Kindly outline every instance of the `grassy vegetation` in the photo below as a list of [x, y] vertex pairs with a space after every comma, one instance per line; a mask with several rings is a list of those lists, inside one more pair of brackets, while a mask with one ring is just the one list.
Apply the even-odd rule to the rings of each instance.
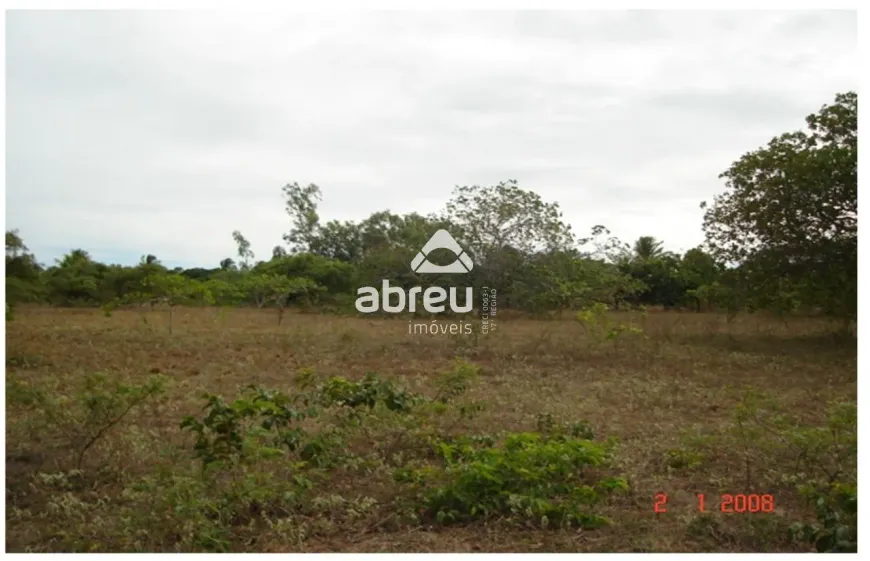
[[[497, 330], [484, 335], [411, 335], [405, 320], [370, 320], [288, 312], [281, 326], [267, 310], [175, 308], [170, 334], [168, 311], [78, 310], [21, 307], [7, 327], [7, 551], [557, 551], [780, 551], [849, 550], [854, 543], [856, 359], [855, 338], [843, 338], [839, 324], [820, 319], [680, 313], [594, 313], [578, 318], [536, 321], [501, 317]], [[725, 495], [773, 495], [774, 512], [720, 512]], [[655, 513], [656, 494], [667, 494], [666, 512]], [[699, 512], [697, 493], [704, 493], [706, 512]]]

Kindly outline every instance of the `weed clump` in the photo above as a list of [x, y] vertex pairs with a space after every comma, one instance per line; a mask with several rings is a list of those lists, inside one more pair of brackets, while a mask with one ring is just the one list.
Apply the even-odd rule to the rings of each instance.
[[119, 424], [134, 410], [150, 399], [165, 392], [167, 378], [160, 376], [151, 376], [142, 384], [127, 384], [104, 373], [94, 373], [85, 377], [77, 394], [71, 396], [61, 395], [22, 382], [13, 376], [7, 380], [7, 392], [10, 402], [34, 408], [39, 414], [39, 423], [43, 429], [61, 435], [62, 446], [72, 452], [76, 471], [82, 469], [86, 453], [112, 429]]
[[665, 454], [665, 462], [669, 468], [676, 470], [692, 470], [702, 466], [705, 460], [705, 456], [698, 451], [681, 448], [669, 449]]
[[319, 412], [316, 407], [305, 407], [299, 395], [292, 397], [280, 392], [252, 385], [244, 389], [241, 396], [229, 404], [217, 395], [207, 394], [203, 396], [207, 401], [202, 419], [191, 416], [184, 417], [180, 427], [195, 434], [194, 454], [201, 462], [204, 471], [211, 467], [227, 467], [238, 462], [249, 463], [259, 458], [284, 457], [287, 453], [298, 455], [297, 460], [319, 464], [323, 462], [331, 444], [337, 444], [328, 432], [312, 435], [300, 426], [300, 421], [318, 416]]
[[548, 435], [537, 433], [508, 433], [501, 442], [487, 446], [463, 437], [452, 442], [442, 441], [435, 443], [436, 454], [444, 461], [442, 465], [400, 469], [394, 474], [397, 480], [422, 487], [419, 497], [421, 513], [444, 525], [494, 517], [502, 517], [546, 527], [550, 524], [594, 528], [609, 523], [608, 519], [593, 512], [594, 507], [603, 501], [611, 492], [628, 489], [627, 480], [617, 476], [603, 476], [598, 472], [608, 466], [614, 441], [597, 442], [568, 435]]
[[321, 402], [328, 405], [334, 404], [354, 408], [362, 406], [372, 409], [379, 403], [383, 403], [388, 410], [406, 412], [424, 399], [420, 396], [398, 388], [393, 382], [382, 380], [374, 373], [368, 373], [358, 382], [351, 382], [341, 377], [332, 377], [316, 389], [322, 398]]
[[605, 341], [611, 341], [615, 344], [624, 338], [644, 336], [642, 328], [613, 321], [609, 316], [607, 306], [600, 302], [576, 313], [575, 318], [583, 327], [589, 340], [590, 345], [603, 343]]
[[815, 483], [802, 485], [799, 490], [802, 496], [815, 507], [816, 523], [795, 522], [790, 528], [792, 538], [799, 541], [813, 544], [818, 552], [832, 553], [857, 552], [857, 485], [838, 482], [823, 484]]
[[768, 458], [775, 458], [792, 468], [780, 476], [781, 482], [794, 486], [800, 496], [814, 508], [816, 523], [796, 522], [790, 527], [790, 537], [797, 542], [812, 544], [818, 552], [857, 552], [857, 406], [853, 403], [834, 402], [828, 405], [823, 423], [808, 425], [786, 413], [773, 397], [753, 391], [746, 393], [735, 411], [733, 433], [741, 442], [745, 450], [745, 471], [748, 482], [753, 474], [751, 449], [764, 449]]

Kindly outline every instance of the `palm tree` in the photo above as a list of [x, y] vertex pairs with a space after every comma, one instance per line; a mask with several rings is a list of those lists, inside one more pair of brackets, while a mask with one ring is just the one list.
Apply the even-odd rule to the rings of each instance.
[[633, 250], [635, 259], [639, 261], [649, 261], [662, 256], [663, 254], [662, 243], [652, 236], [642, 236], [634, 243]]

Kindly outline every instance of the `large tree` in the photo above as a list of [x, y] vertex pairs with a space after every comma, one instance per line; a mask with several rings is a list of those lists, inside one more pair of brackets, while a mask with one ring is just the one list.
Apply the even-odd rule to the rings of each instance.
[[784, 134], [771, 140], [768, 145], [744, 155], [719, 177], [725, 178], [727, 191], [705, 207], [704, 228], [708, 244], [716, 258], [742, 267], [752, 278], [750, 285], [756, 288], [756, 298], [762, 301], [777, 299], [771, 292], [785, 290], [798, 295], [797, 300], [804, 305], [819, 308], [830, 314], [848, 318], [855, 318], [857, 297], [857, 93], [836, 94], [835, 101], [806, 118], [808, 129]]
[[490, 253], [508, 247], [527, 253], [544, 250], [564, 250], [573, 248], [575, 241], [570, 225], [564, 222], [558, 203], [546, 203], [537, 193], [519, 188], [517, 180], [507, 180], [493, 186], [457, 186], [447, 206], [447, 220], [460, 231], [454, 234], [463, 239], [477, 260], [485, 261]]
[[16, 230], [6, 230], [6, 298], [8, 303], [14, 304], [18, 302], [37, 300], [41, 295], [40, 275], [43, 269], [37, 262], [35, 257], [29, 250]]
[[60, 259], [56, 260], [56, 265], [49, 268], [44, 274], [54, 303], [64, 305], [78, 305], [91, 304], [99, 301], [99, 292], [98, 288], [101, 275], [101, 269], [106, 267], [93, 260], [88, 252], [82, 249], [74, 249]]
[[507, 180], [491, 186], [457, 186], [446, 207], [444, 222], [463, 247], [473, 257], [474, 267], [471, 277], [476, 285], [498, 286], [502, 291], [506, 285], [519, 282], [522, 275], [521, 266], [535, 254], [574, 250], [575, 240], [570, 225], [564, 222], [558, 203], [545, 201], [537, 193], [520, 188], [516, 180]]

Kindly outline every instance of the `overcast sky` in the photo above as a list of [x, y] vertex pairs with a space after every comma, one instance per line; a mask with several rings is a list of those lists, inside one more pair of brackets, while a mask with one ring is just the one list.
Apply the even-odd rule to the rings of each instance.
[[602, 223], [627, 242], [647, 234], [662, 239], [669, 250], [682, 251], [703, 242], [700, 203], [725, 189], [718, 177], [735, 159], [779, 134], [802, 126], [803, 118], [842, 91], [857, 89], [857, 20], [854, 12], [478, 12], [252, 15], [197, 12], [38, 12], [7, 12], [7, 228], [16, 228], [40, 261], [48, 264], [71, 248], [83, 247], [99, 260], [132, 264], [149, 252], [170, 266], [214, 265], [236, 251], [230, 232], [241, 229], [259, 258], [268, 258], [289, 227], [280, 189], [286, 182], [317, 183], [322, 190], [321, 219], [360, 220], [377, 210], [432, 212], [442, 208], [456, 184], [493, 184], [509, 178], [559, 204], [578, 234]]

